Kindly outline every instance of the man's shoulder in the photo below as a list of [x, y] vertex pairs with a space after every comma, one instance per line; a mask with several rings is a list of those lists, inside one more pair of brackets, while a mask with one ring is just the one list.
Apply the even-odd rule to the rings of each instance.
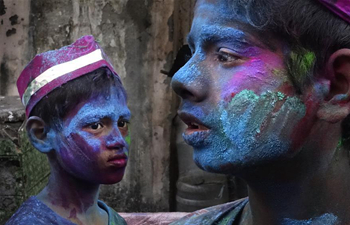
[[213, 224], [219, 224], [221, 221], [226, 220], [235, 221], [236, 218], [239, 217], [243, 210], [245, 205], [248, 203], [248, 198], [244, 198], [236, 201], [223, 204], [203, 209], [194, 212], [186, 216], [175, 222], [171, 223], [171, 225], [197, 225], [204, 224], [208, 225]]
[[5, 225], [59, 225], [74, 225], [69, 221], [59, 217], [58, 215], [45, 205], [39, 201], [36, 197], [31, 197], [21, 205], [21, 206], [12, 216]]

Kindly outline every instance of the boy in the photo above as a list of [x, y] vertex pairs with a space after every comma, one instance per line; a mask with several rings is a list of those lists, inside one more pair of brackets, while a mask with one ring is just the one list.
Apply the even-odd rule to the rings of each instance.
[[194, 159], [198, 166], [207, 171], [239, 176], [247, 182], [249, 191], [249, 198], [198, 211], [173, 224], [242, 224], [267, 225], [294, 224], [298, 225], [315, 224], [350, 224], [350, 167], [349, 163], [350, 63], [350, 2], [345, 0], [198, 0], [188, 42], [193, 54], [191, 59], [174, 76], [172, 82], [173, 89], [183, 100], [178, 114], [189, 127], [183, 135], [186, 142], [194, 147]]
[[47, 155], [51, 169], [48, 185], [36, 196], [30, 197], [6, 223], [10, 225], [27, 224], [43, 225], [54, 224], [99, 224], [103, 225], [126, 224], [123, 218], [101, 201], [98, 200], [99, 184], [113, 184], [119, 182], [123, 177], [128, 157], [128, 145], [125, 140], [128, 135], [128, 121], [130, 117], [130, 113], [126, 103], [126, 93], [118, 76], [103, 51], [92, 36], [84, 36], [71, 45], [62, 48], [37, 55], [25, 68], [18, 79], [17, 85], [21, 99], [26, 108], [27, 122], [26, 126], [28, 137], [35, 148]]

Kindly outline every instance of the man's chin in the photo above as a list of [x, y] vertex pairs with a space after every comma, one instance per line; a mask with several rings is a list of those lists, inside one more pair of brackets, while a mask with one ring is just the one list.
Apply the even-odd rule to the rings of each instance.
[[201, 169], [207, 172], [214, 173], [231, 175], [234, 170], [235, 172], [234, 166], [231, 164], [224, 166], [222, 166], [226, 164], [221, 164], [221, 163], [205, 160], [194, 158], [194, 161], [197, 166]]
[[212, 153], [214, 151], [206, 148], [201, 149], [197, 148], [195, 148], [193, 158], [196, 165], [201, 169], [208, 172], [222, 174], [231, 175], [235, 175], [241, 172], [244, 166], [241, 162], [241, 160], [232, 158], [228, 159], [223, 159], [217, 155]]

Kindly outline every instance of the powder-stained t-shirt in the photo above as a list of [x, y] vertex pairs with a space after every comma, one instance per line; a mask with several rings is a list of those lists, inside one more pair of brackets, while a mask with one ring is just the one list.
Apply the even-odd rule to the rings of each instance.
[[[34, 196], [29, 198], [26, 202], [24, 202], [14, 215], [10, 219], [5, 225], [76, 225], [76, 224], [64, 218], [57, 214]], [[101, 201], [98, 201], [98, 206], [107, 212], [108, 216], [108, 225], [127, 225], [124, 219], [116, 213], [116, 212]]]
[[179, 220], [172, 223], [169, 225], [229, 225], [238, 224], [245, 206], [248, 202], [248, 198], [244, 198], [236, 201], [200, 210], [199, 210], [184, 217]]

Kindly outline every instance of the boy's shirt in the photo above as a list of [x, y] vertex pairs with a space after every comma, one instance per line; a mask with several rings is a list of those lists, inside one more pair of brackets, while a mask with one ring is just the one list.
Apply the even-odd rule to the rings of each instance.
[[244, 198], [236, 201], [204, 209], [197, 211], [186, 216], [181, 219], [170, 224], [171, 225], [226, 225], [230, 225], [237, 224], [241, 217], [243, 211], [248, 202], [248, 198]]
[[[57, 214], [34, 196], [32, 196], [25, 202], [21, 206], [5, 225], [76, 225], [76, 224], [64, 218]], [[108, 214], [108, 225], [127, 225], [124, 219], [116, 213], [116, 212], [101, 201], [98, 202], [99, 207], [105, 210]]]

